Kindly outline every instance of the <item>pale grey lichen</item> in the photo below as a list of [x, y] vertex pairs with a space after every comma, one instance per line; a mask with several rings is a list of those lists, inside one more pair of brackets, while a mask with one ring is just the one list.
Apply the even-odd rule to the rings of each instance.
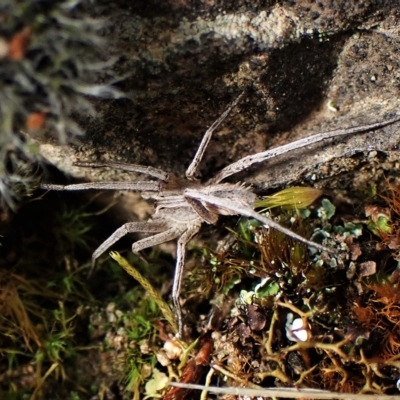
[[[257, 13], [249, 11], [233, 12], [221, 12], [215, 16], [209, 15], [199, 15], [193, 20], [187, 17], [183, 17], [177, 26], [170, 29], [166, 28], [168, 21], [161, 18], [154, 20], [143, 18], [138, 18], [131, 24], [140, 39], [142, 50], [139, 57], [147, 60], [157, 62], [165, 62], [170, 54], [186, 52], [189, 43], [195, 43], [200, 46], [205, 38], [213, 37], [213, 41], [207, 45], [217, 47], [219, 53], [231, 54], [233, 49], [257, 48], [260, 52], [282, 47], [291, 42], [298, 41], [306, 36], [311, 37], [317, 35], [321, 39], [335, 32], [328, 29], [319, 31], [312, 29], [307, 21], [304, 21], [295, 9], [277, 4], [268, 10], [262, 10]], [[159, 25], [158, 29], [151, 29], [154, 24]], [[217, 39], [221, 39], [223, 44]], [[227, 45], [229, 42], [232, 46]]]
[[[19, 198], [32, 190], [18, 190], [29, 184], [34, 168], [28, 173], [29, 167], [38, 161], [38, 153], [25, 134], [30, 130], [39, 130], [56, 137], [59, 142], [65, 143], [83, 132], [76, 120], [76, 116], [91, 117], [95, 116], [95, 110], [86, 96], [101, 97], [119, 97], [123, 95], [109, 83], [103, 84], [96, 83], [101, 79], [111, 83], [113, 77], [109, 70], [112, 60], [108, 60], [106, 48], [99, 33], [104, 27], [104, 21], [89, 18], [81, 8], [81, 1], [53, 1], [3, 0], [0, 5], [0, 199], [2, 204], [14, 209]], [[26, 172], [22, 175], [18, 173], [21, 168]], [[36, 121], [29, 123], [36, 116]]]

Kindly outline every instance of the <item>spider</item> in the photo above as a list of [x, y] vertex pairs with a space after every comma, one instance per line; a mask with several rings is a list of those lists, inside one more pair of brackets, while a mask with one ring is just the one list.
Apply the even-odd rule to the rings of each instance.
[[205, 133], [194, 157], [185, 174], [185, 179], [153, 167], [117, 162], [75, 162], [74, 165], [84, 167], [107, 167], [144, 174], [156, 179], [154, 180], [127, 182], [93, 182], [67, 185], [41, 184], [41, 189], [64, 191], [69, 191], [95, 189], [140, 191], [143, 198], [155, 200], [155, 210], [152, 218], [145, 222], [127, 222], [119, 228], [95, 250], [92, 256], [92, 272], [96, 259], [127, 233], [140, 232], [153, 234], [132, 244], [132, 252], [137, 253], [145, 249], [177, 238], [176, 263], [172, 291], [172, 298], [179, 329], [178, 335], [182, 336], [183, 328], [182, 311], [179, 299], [185, 258], [186, 245], [200, 230], [202, 223], [216, 224], [220, 215], [240, 215], [253, 218], [265, 225], [275, 229], [319, 251], [335, 252], [322, 245], [308, 240], [280, 225], [273, 220], [256, 212], [253, 206], [256, 196], [249, 186], [241, 183], [221, 183], [225, 178], [244, 170], [257, 163], [320, 141], [339, 136], [375, 129], [392, 123], [399, 120], [398, 116], [391, 119], [373, 124], [338, 130], [313, 135], [276, 148], [242, 158], [219, 171], [214, 177], [203, 183], [196, 178], [201, 160], [213, 133], [237, 104], [243, 95], [243, 92], [208, 129]]

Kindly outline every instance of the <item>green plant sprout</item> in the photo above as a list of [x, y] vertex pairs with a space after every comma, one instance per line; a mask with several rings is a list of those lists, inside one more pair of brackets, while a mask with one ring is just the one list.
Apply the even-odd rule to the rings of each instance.
[[110, 256], [130, 275], [138, 282], [155, 302], [157, 304], [166, 320], [168, 321], [172, 328], [175, 335], [178, 331], [178, 328], [176, 320], [170, 308], [167, 304], [153, 287], [147, 279], [124, 258], [117, 252], [110, 252]]

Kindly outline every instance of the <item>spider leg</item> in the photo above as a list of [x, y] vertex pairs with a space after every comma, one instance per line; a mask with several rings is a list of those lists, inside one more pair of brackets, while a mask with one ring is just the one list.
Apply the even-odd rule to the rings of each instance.
[[92, 259], [91, 268], [88, 274], [88, 278], [90, 277], [93, 271], [95, 265], [96, 259], [102, 255], [106, 251], [115, 243], [120, 239], [129, 233], [140, 232], [162, 232], [166, 227], [164, 222], [158, 221], [150, 221], [146, 222], [133, 222], [127, 223], [123, 225], [119, 228], [107, 239], [96, 249], [92, 255]]
[[160, 192], [160, 183], [153, 181], [139, 181], [137, 182], [91, 182], [76, 184], [65, 185], [45, 184], [41, 183], [40, 188], [47, 190], [66, 191], [74, 191], [94, 189], [103, 190], [121, 190], [144, 191], [151, 191]]
[[210, 204], [232, 212], [236, 214], [253, 218], [259, 221], [265, 225], [275, 229], [298, 241], [302, 242], [308, 246], [322, 251], [326, 251], [330, 253], [336, 253], [336, 251], [332, 249], [306, 239], [301, 236], [282, 226], [268, 217], [263, 216], [255, 211], [250, 207], [248, 205], [235, 203], [233, 201], [202, 193], [194, 189], [186, 189], [184, 193], [184, 198], [188, 197], [203, 201]]
[[178, 326], [178, 333], [179, 337], [182, 337], [183, 330], [182, 311], [180, 303], [179, 298], [181, 287], [184, 266], [185, 262], [185, 258], [186, 246], [189, 241], [198, 233], [201, 227], [201, 222], [189, 226], [187, 230], [182, 234], [177, 243], [177, 256], [172, 293], [172, 298], [177, 318]]
[[218, 221], [219, 215], [211, 212], [205, 207], [201, 204], [201, 202], [195, 199], [188, 197], [184, 199], [186, 199], [187, 203], [189, 203], [193, 209], [203, 220], [209, 224], [214, 224]]
[[168, 174], [160, 169], [154, 168], [153, 167], [134, 164], [115, 162], [104, 161], [100, 162], [79, 162], [81, 161], [72, 163], [74, 166], [87, 167], [91, 167], [95, 168], [100, 167], [107, 167], [115, 169], [120, 169], [126, 171], [132, 172], [136, 172], [149, 175], [164, 181], [168, 180]]
[[145, 238], [136, 242], [132, 246], [132, 251], [136, 253], [146, 248], [172, 240], [180, 236], [177, 245], [177, 258], [174, 276], [172, 292], [172, 298], [178, 325], [178, 334], [180, 338], [183, 332], [182, 309], [179, 300], [180, 291], [184, 265], [185, 257], [185, 251], [186, 245], [200, 229], [202, 223], [198, 223], [189, 227], [189, 228], [182, 233], [182, 228], [171, 228], [156, 235]]
[[398, 116], [388, 120], [368, 125], [364, 125], [346, 129], [342, 129], [316, 134], [273, 149], [247, 156], [231, 164], [224, 168], [213, 178], [208, 183], [209, 185], [218, 183], [227, 177], [246, 169], [255, 164], [288, 152], [325, 140], [330, 138], [373, 130], [391, 124], [400, 120], [400, 116]]
[[[165, 230], [165, 224], [164, 226], [164, 231], [159, 230], [153, 232], [161, 232], [155, 235], [150, 236], [133, 243], [132, 248], [132, 252], [136, 253], [147, 248], [167, 242], [177, 238], [182, 234], [182, 228], [175, 227]], [[145, 231], [148, 232], [150, 231]]]
[[207, 146], [211, 138], [213, 133], [225, 119], [233, 108], [234, 108], [242, 97], [244, 92], [238, 96], [238, 97], [225, 111], [207, 130], [204, 135], [195, 155], [191, 163], [187, 169], [185, 174], [188, 179], [193, 180], [195, 179], [195, 176], [198, 170], [198, 167], [201, 161]]

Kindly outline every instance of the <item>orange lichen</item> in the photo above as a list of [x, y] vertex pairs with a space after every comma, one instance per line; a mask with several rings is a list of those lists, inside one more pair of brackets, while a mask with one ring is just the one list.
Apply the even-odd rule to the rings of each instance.
[[375, 283], [367, 286], [370, 291], [370, 297], [365, 307], [355, 303], [352, 308], [352, 312], [359, 324], [371, 332], [379, 330], [379, 334], [382, 338], [381, 345], [376, 347], [374, 353], [383, 359], [391, 357], [400, 351], [400, 335], [397, 328], [400, 320], [400, 292], [397, 285], [387, 282], [379, 283]]
[[383, 349], [385, 358], [394, 356], [399, 354], [400, 348], [400, 339], [399, 335], [395, 332], [391, 332], [387, 329], [385, 333], [386, 335], [383, 340], [384, 346], [383, 344]]
[[373, 284], [366, 286], [371, 290], [375, 292], [376, 298], [374, 301], [379, 302], [385, 304], [392, 304], [400, 302], [400, 291], [398, 287], [390, 282], [384, 282], [380, 284]]
[[390, 194], [387, 196], [380, 196], [384, 199], [385, 199], [390, 206], [394, 213], [396, 213], [399, 217], [400, 215], [400, 187], [397, 186], [391, 183], [388, 184], [390, 190]]
[[23, 59], [25, 55], [27, 47], [29, 43], [32, 32], [32, 29], [29, 27], [24, 27], [21, 31], [15, 34], [11, 39], [9, 43], [9, 58], [13, 60], [18, 61]]
[[44, 127], [46, 120], [46, 113], [42, 111], [38, 112], [34, 112], [30, 113], [26, 119], [25, 123], [26, 127], [29, 131], [33, 131], [38, 130]]
[[364, 327], [368, 329], [374, 326], [376, 326], [377, 321], [377, 316], [373, 308], [370, 306], [363, 307], [358, 304], [355, 304], [352, 309], [354, 315], [359, 323]]

